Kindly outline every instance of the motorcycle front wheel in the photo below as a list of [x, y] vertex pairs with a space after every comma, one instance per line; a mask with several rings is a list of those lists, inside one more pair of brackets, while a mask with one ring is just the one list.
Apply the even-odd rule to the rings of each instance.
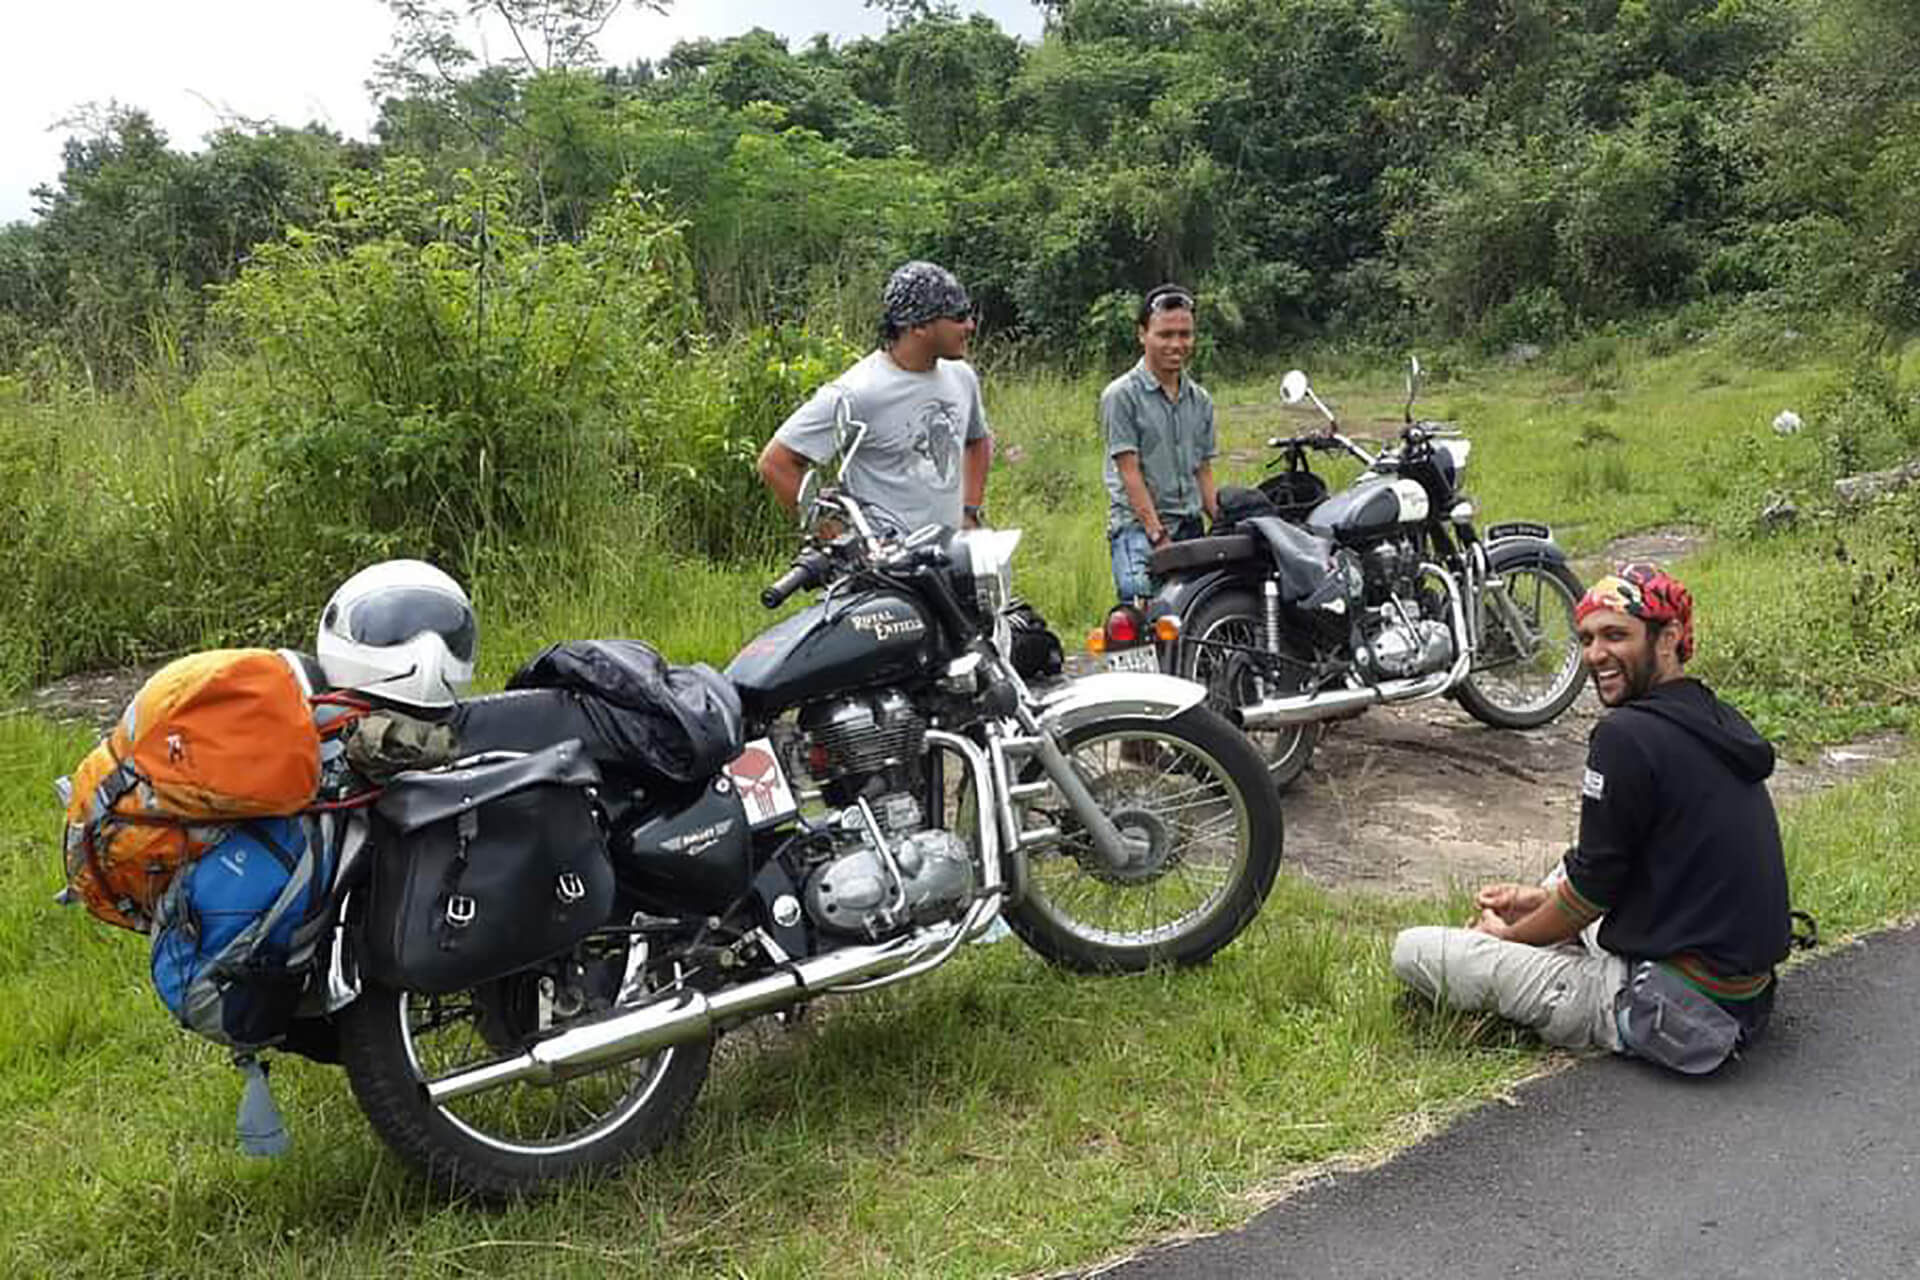
[[453, 994], [430, 996], [372, 984], [342, 1014], [342, 1057], [355, 1097], [377, 1134], [410, 1166], [444, 1192], [493, 1200], [535, 1191], [558, 1180], [601, 1174], [661, 1144], [677, 1129], [707, 1077], [712, 1044], [704, 1040], [542, 1083], [515, 1082], [439, 1105], [430, 1100], [423, 1085], [430, 1080], [518, 1054], [543, 1036], [585, 1019], [549, 1018], [541, 1031], [541, 1007], [551, 1008], [552, 985], [541, 988], [546, 975], [528, 971]]
[[[1258, 597], [1249, 590], [1226, 590], [1206, 602], [1189, 618], [1180, 642], [1177, 674], [1208, 687], [1210, 704], [1217, 709], [1242, 707], [1271, 696], [1298, 691], [1303, 681], [1261, 669], [1258, 659], [1244, 650], [1264, 648], [1264, 630]], [[1317, 722], [1247, 732], [1248, 737], [1265, 758], [1267, 770], [1275, 790], [1285, 790], [1308, 766], [1323, 727]], [[1301, 656], [1288, 648], [1281, 656], [1297, 659]]]
[[1477, 719], [1496, 728], [1521, 729], [1537, 727], [1556, 719], [1577, 697], [1585, 677], [1573, 612], [1584, 589], [1575, 575], [1563, 565], [1546, 561], [1499, 568], [1500, 585], [1487, 587], [1482, 598], [1483, 633], [1471, 672], [1454, 694], [1462, 707]]
[[1070, 969], [1093, 972], [1128, 972], [1204, 961], [1239, 935], [1254, 918], [1271, 888], [1281, 859], [1283, 838], [1280, 805], [1262, 761], [1244, 736], [1204, 704], [1167, 719], [1122, 716], [1081, 726], [1063, 737], [1062, 748], [1102, 808], [1140, 856], [1124, 868], [1108, 865], [1054, 787], [1028, 808], [1060, 829], [1060, 840], [1029, 853], [1027, 892], [1005, 915], [1012, 930], [1041, 956]]

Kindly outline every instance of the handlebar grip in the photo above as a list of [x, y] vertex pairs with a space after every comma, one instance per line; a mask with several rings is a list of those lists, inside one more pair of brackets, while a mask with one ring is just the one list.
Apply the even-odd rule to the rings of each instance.
[[761, 592], [760, 599], [763, 606], [768, 609], [777, 608], [798, 590], [815, 582], [823, 559], [816, 554], [807, 551], [787, 571]]

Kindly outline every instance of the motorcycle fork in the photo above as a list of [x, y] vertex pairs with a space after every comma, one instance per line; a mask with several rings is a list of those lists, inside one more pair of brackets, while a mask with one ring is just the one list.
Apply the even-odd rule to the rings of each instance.
[[[990, 729], [989, 751], [992, 757], [1012, 893], [1023, 894], [1027, 880], [1027, 851], [1035, 846], [1057, 842], [1062, 834], [1057, 826], [1025, 828], [1016, 802], [1041, 796], [1056, 787], [1087, 833], [1098, 857], [1114, 870], [1127, 870], [1141, 863], [1151, 853], [1148, 843], [1124, 835], [1112, 822], [1051, 732], [1036, 722], [1016, 733]], [[1046, 778], [1019, 782], [1017, 765], [1030, 760], [1039, 764]]]
[[1486, 632], [1486, 600], [1490, 590], [1503, 586], [1498, 577], [1492, 574], [1484, 546], [1476, 539], [1454, 535], [1450, 537], [1435, 528], [1432, 538], [1436, 561], [1457, 569], [1461, 609], [1451, 617], [1457, 620], [1457, 652], [1477, 654]]

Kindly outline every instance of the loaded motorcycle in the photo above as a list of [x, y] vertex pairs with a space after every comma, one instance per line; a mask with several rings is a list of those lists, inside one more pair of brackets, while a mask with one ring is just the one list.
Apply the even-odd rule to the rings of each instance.
[[[460, 759], [443, 768], [398, 772], [371, 803], [334, 812], [346, 831], [317, 991], [357, 1099], [380, 1137], [434, 1183], [488, 1198], [606, 1169], [663, 1141], [695, 1100], [718, 1033], [830, 994], [861, 991], [928, 973], [1001, 918], [1042, 957], [1074, 970], [1115, 972], [1201, 962], [1248, 926], [1270, 890], [1282, 851], [1281, 813], [1256, 751], [1192, 682], [1165, 675], [1102, 673], [1035, 691], [1010, 666], [1005, 616], [1018, 531], [878, 533], [856, 498], [810, 473], [800, 492], [810, 534], [793, 567], [761, 594], [770, 609], [805, 587], [821, 596], [748, 643], [724, 672], [740, 711], [719, 764], [677, 784], [596, 743], [593, 724], [557, 743], [580, 701], [541, 704], [551, 690], [519, 689], [459, 704]], [[842, 470], [864, 429], [842, 419]], [[573, 936], [549, 931], [570, 913]]]
[[[1276, 788], [1285, 788], [1305, 770], [1324, 724], [1381, 704], [1448, 696], [1485, 724], [1525, 729], [1551, 722], [1575, 700], [1583, 683], [1573, 613], [1583, 589], [1547, 525], [1520, 521], [1477, 528], [1477, 506], [1462, 489], [1470, 444], [1451, 425], [1413, 418], [1421, 366], [1410, 361], [1404, 426], [1395, 444], [1372, 453], [1348, 437], [1299, 369], [1284, 375], [1281, 392], [1288, 403], [1311, 402], [1327, 420], [1319, 433], [1269, 440], [1284, 468], [1262, 482], [1258, 494], [1222, 492], [1223, 519], [1210, 536], [1160, 547], [1148, 562], [1157, 590], [1144, 609], [1123, 602], [1094, 636], [1111, 670], [1165, 670], [1206, 684], [1216, 705], [1237, 709], [1245, 729], [1260, 745]], [[1306, 461], [1312, 451], [1350, 455], [1365, 468], [1350, 486], [1334, 495]]]

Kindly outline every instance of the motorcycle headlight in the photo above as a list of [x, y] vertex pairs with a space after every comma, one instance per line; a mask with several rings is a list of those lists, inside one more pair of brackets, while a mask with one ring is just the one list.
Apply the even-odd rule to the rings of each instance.
[[982, 620], [996, 617], [1012, 598], [1012, 557], [1022, 535], [1020, 530], [967, 530], [955, 534], [951, 548], [951, 556], [961, 600], [972, 607]]

